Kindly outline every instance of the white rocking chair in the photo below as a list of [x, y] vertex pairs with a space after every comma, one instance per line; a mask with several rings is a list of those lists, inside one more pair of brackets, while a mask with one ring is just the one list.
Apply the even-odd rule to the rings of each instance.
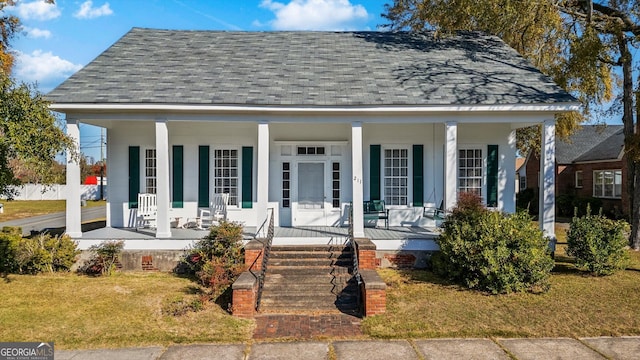
[[139, 228], [157, 228], [157, 199], [156, 194], [144, 194], [138, 194], [138, 202], [137, 219], [136, 230]]
[[229, 197], [229, 193], [216, 193], [212, 196], [209, 209], [200, 209], [198, 227], [202, 229], [205, 224], [205, 229], [211, 227], [214, 223], [222, 220], [226, 220], [227, 214], [227, 208]]

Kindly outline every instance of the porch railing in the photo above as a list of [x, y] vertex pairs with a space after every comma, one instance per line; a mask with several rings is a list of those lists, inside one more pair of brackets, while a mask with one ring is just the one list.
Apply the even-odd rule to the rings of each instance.
[[[263, 254], [261, 268], [260, 272], [258, 276], [258, 288], [256, 298], [256, 311], [259, 311], [263, 289], [264, 285], [268, 262], [272, 245], [274, 234], [274, 209], [270, 208], [268, 210], [269, 214], [260, 229], [263, 229], [264, 225], [268, 223], [266, 238], [266, 242], [263, 248]], [[256, 235], [261, 233], [259, 229]]]

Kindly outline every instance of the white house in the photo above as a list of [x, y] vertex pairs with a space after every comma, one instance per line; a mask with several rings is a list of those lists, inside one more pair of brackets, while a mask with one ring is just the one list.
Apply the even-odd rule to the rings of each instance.
[[[554, 207], [554, 115], [579, 109], [578, 103], [498, 38], [472, 32], [435, 40], [431, 33], [381, 32], [252, 32], [176, 31], [134, 28], [98, 57], [47, 95], [53, 110], [66, 114], [68, 134], [79, 142], [79, 123], [88, 123], [106, 128], [109, 189], [107, 204], [107, 227], [128, 227], [139, 193], [156, 193], [158, 202], [157, 239], [171, 237], [171, 217], [196, 218], [198, 209], [207, 206], [212, 193], [230, 193], [228, 218], [256, 227], [264, 221], [269, 207], [274, 209], [277, 226], [340, 226], [346, 222], [350, 202], [353, 206], [355, 237], [364, 236], [363, 200], [383, 199], [390, 210], [390, 226], [433, 226], [433, 220], [422, 215], [425, 203], [454, 207], [458, 192], [479, 192], [487, 205], [508, 212], [515, 212], [515, 129], [534, 124], [544, 124], [542, 165], [544, 182], [540, 200], [543, 228], [553, 237]], [[79, 165], [68, 162], [67, 233], [81, 239]]]

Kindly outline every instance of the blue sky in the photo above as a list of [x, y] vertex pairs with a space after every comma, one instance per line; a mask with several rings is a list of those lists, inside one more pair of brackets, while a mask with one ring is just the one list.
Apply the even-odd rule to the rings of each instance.
[[[386, 21], [380, 16], [384, 9], [385, 0], [147, 0], [114, 0], [110, 1], [56, 0], [54, 4], [48, 4], [41, 0], [19, 0], [16, 6], [5, 10], [16, 15], [22, 20], [24, 30], [12, 43], [16, 56], [16, 64], [12, 74], [17, 80], [35, 84], [42, 93], [48, 92], [100, 54], [133, 27], [170, 29], [245, 31], [309, 30], [374, 30]], [[98, 160], [100, 155], [100, 131], [85, 124], [81, 129], [81, 147], [84, 153]]]

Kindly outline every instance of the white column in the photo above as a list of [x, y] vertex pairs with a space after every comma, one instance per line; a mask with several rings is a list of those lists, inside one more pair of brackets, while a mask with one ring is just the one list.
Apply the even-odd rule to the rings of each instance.
[[256, 205], [257, 221], [259, 227], [265, 220], [268, 214], [269, 182], [269, 124], [266, 122], [260, 122], [258, 126], [257, 166], [257, 175], [256, 179], [257, 183], [257, 201]]
[[540, 160], [539, 213], [539, 221], [540, 227], [544, 232], [545, 236], [548, 236], [551, 240], [552, 251], [555, 250], [555, 199], [555, 120], [549, 119], [543, 123]]
[[[81, 217], [81, 178], [79, 159], [74, 159], [70, 151], [67, 152], [66, 181], [67, 186], [66, 207], [66, 234], [74, 238], [82, 238]], [[74, 151], [80, 151], [80, 141], [79, 122], [75, 119], [67, 118], [67, 135], [73, 140]]]
[[157, 221], [156, 238], [167, 238], [171, 236], [169, 213], [170, 203], [169, 149], [167, 119], [156, 119], [155, 124], [156, 150], [156, 184], [157, 188], [156, 192], [157, 200]]
[[457, 184], [458, 180], [457, 173], [457, 122], [446, 122], [445, 127], [445, 160], [444, 165], [445, 177], [444, 186], [445, 184], [444, 200], [445, 209], [450, 209], [454, 207], [457, 201]]
[[352, 129], [351, 143], [352, 149], [352, 195], [353, 233], [354, 237], [361, 238], [365, 236], [364, 232], [363, 205], [363, 143], [362, 122], [352, 122]]

